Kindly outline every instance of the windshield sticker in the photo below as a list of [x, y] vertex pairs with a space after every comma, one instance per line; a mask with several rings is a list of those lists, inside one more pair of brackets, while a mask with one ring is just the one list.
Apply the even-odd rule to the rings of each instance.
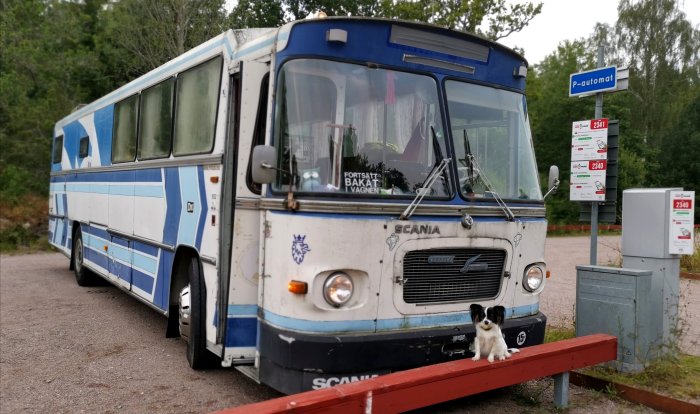
[[311, 252], [309, 245], [305, 241], [306, 235], [293, 235], [293, 242], [291, 248], [293, 260], [298, 264], [302, 263], [305, 257], [306, 253]]
[[381, 177], [379, 173], [363, 172], [356, 172], [346, 171], [344, 174], [344, 183], [347, 190], [354, 193], [378, 194], [380, 189]]
[[389, 247], [390, 251], [393, 251], [394, 247], [395, 247], [399, 240], [399, 236], [395, 233], [392, 233], [386, 240], [386, 242]]

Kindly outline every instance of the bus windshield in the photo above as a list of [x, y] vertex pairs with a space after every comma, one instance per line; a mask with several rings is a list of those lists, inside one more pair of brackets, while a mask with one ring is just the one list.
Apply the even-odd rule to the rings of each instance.
[[[297, 59], [284, 63], [277, 80], [274, 128], [274, 141], [278, 151], [278, 168], [288, 172], [279, 172], [272, 186], [275, 191], [293, 191], [317, 193], [336, 193], [380, 197], [415, 196], [432, 170], [448, 156], [435, 80], [428, 76], [347, 63], [314, 59]], [[447, 171], [423, 194], [427, 197], [449, 197], [451, 187]]]
[[525, 98], [522, 94], [464, 82], [448, 80], [445, 85], [450, 123], [459, 175], [459, 190], [465, 198], [493, 197], [494, 193], [504, 199], [516, 199], [542, 201], [542, 195], [539, 185], [530, 131], [526, 113]]

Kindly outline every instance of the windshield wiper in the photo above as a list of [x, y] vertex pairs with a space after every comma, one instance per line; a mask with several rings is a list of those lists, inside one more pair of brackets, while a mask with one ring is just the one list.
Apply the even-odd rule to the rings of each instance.
[[504, 212], [508, 221], [514, 221], [515, 217], [513, 213], [497, 192], [477, 162], [470, 149], [468, 137], [466, 129], [464, 129], [463, 134], [465, 157], [462, 161], [467, 169], [467, 178], [469, 182], [471, 192], [473, 192], [473, 187], [477, 178], [481, 179], [487, 189], [484, 193], [490, 193]]
[[[433, 127], [431, 126], [432, 135], [436, 161], [428, 176], [421, 186], [417, 191], [417, 194], [401, 215], [398, 220], [405, 220], [409, 219], [421, 202], [428, 191], [441, 175], [443, 175], [452, 158], [444, 158]], [[443, 176], [446, 183], [447, 178]]]
[[462, 160], [464, 165], [467, 169], [467, 176], [469, 183], [471, 191], [466, 192], [473, 192], [473, 187], [475, 183], [476, 179], [474, 172], [474, 157], [471, 151], [466, 128], [463, 131], [463, 141], [465, 156], [466, 157]]

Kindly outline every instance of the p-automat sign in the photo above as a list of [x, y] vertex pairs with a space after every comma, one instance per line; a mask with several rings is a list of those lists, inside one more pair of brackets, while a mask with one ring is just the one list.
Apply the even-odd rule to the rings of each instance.
[[617, 68], [614, 66], [609, 66], [588, 71], [570, 74], [569, 96], [578, 96], [589, 95], [601, 92], [615, 90], [617, 87]]

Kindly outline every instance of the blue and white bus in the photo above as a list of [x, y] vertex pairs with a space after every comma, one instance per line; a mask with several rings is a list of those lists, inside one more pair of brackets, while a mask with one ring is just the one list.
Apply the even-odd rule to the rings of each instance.
[[527, 346], [543, 342], [546, 318], [539, 310], [539, 296], [545, 284], [544, 244], [546, 232], [545, 207], [539, 183], [524, 94], [527, 63], [520, 55], [498, 44], [472, 35], [418, 23], [358, 18], [324, 18], [293, 22], [276, 29], [229, 30], [58, 121], [54, 131], [50, 191], [50, 243], [68, 256], [78, 284], [89, 285], [101, 276], [167, 317], [166, 334], [187, 340], [187, 359], [195, 370], [214, 362], [236, 367], [255, 379], [285, 393], [332, 386], [395, 371], [469, 356], [475, 331], [468, 312], [470, 303], [507, 308], [504, 333], [509, 346]]

